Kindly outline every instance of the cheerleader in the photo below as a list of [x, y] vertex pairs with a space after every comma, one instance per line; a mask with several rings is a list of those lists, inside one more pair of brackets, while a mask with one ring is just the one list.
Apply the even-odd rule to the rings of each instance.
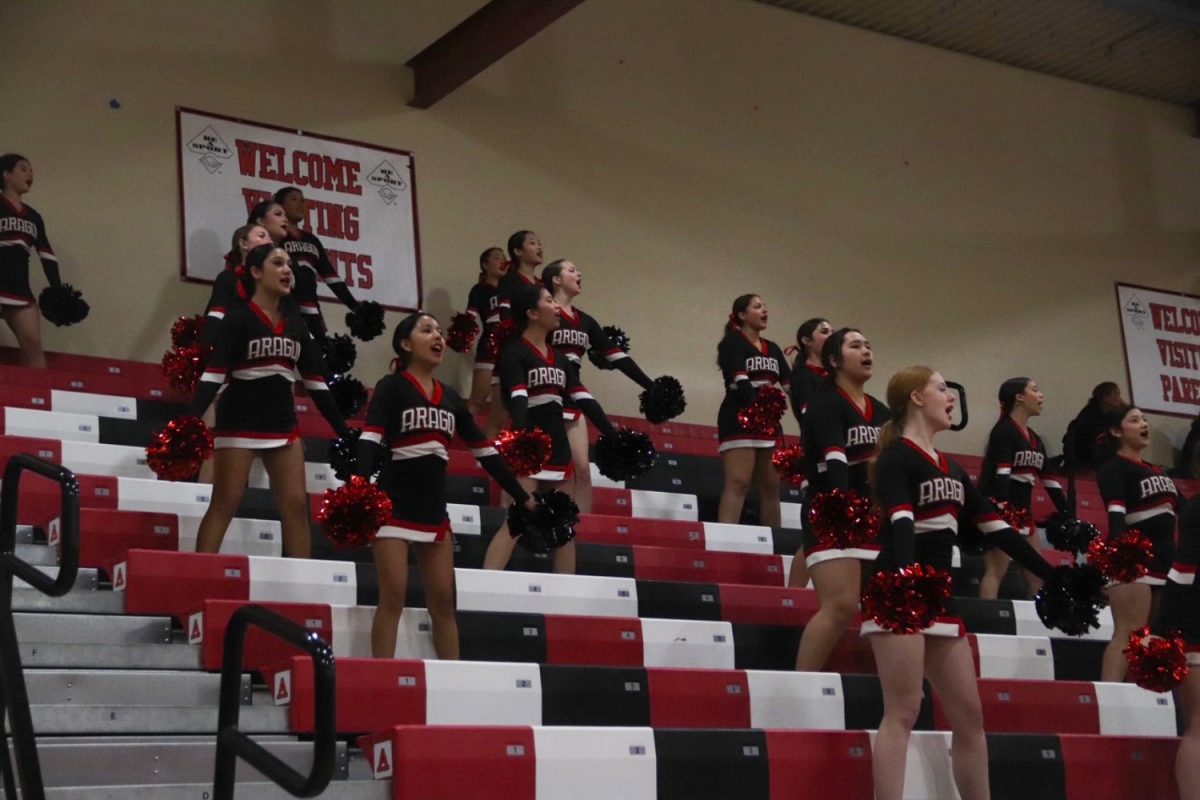
[[[878, 569], [891, 571], [917, 562], [949, 572], [960, 520], [967, 517], [993, 544], [1046, 580], [1053, 568], [998, 516], [994, 507], [976, 490], [962, 468], [934, 449], [934, 437], [951, 426], [955, 397], [941, 376], [928, 367], [916, 366], [900, 371], [888, 382], [887, 397], [893, 416], [883, 430], [874, 481], [884, 518]], [[939, 696], [953, 734], [951, 749], [953, 775], [962, 800], [985, 800], [990, 796], [987, 747], [972, 652], [960, 621], [952, 616], [938, 620], [920, 636], [887, 633], [872, 621], [863, 621], [862, 634], [869, 636], [883, 693], [884, 713], [874, 745], [872, 759], [876, 799], [900, 800], [904, 784], [908, 742], [922, 703], [922, 678], [926, 676]]]
[[[549, 342], [570, 364], [577, 372], [581, 369], [583, 358], [590, 347], [604, 354], [606, 361], [644, 389], [648, 389], [653, 383], [628, 354], [613, 344], [598, 322], [585, 312], [573, 307], [572, 302], [581, 292], [582, 273], [571, 261], [559, 260], [546, 266], [542, 272], [542, 282], [560, 308], [560, 326], [551, 332]], [[582, 513], [590, 513], [592, 509], [592, 488], [586, 423], [582, 420], [579, 408], [568, 400], [564, 405], [563, 412], [567, 434], [571, 448], [574, 473], [574, 498]]]
[[311, 551], [304, 454], [297, 432], [293, 387], [296, 371], [300, 373], [312, 399], [339, 437], [349, 432], [322, 377], [326, 373], [323, 355], [300, 318], [287, 301], [295, 282], [286, 251], [274, 245], [261, 245], [248, 252], [243, 280], [249, 300], [226, 314], [219, 327], [214, 348], [189, 412], [199, 416], [212, 402], [221, 387], [229, 382], [216, 407], [213, 497], [198, 530], [197, 552], [218, 552], [226, 530], [241, 501], [254, 458], [261, 456], [282, 522], [284, 555], [307, 558]]
[[1153, 542], [1154, 556], [1148, 574], [1133, 583], [1109, 585], [1108, 592], [1114, 625], [1113, 638], [1103, 654], [1102, 681], [1123, 682], [1127, 671], [1127, 664], [1123, 654], [1131, 632], [1149, 623], [1174, 558], [1175, 510], [1179, 497], [1175, 484], [1161, 469], [1142, 460], [1141, 455], [1150, 442], [1150, 423], [1139, 408], [1127, 406], [1111, 416], [1107, 424], [1107, 448], [1112, 454], [1100, 467], [1097, 473], [1099, 488], [1108, 513], [1108, 539], [1112, 540], [1129, 529], [1138, 529]]
[[1181, 800], [1200, 800], [1200, 585], [1196, 581], [1197, 568], [1200, 563], [1200, 497], [1193, 497], [1181, 507], [1179, 517], [1178, 549], [1162, 593], [1161, 604], [1155, 620], [1155, 631], [1159, 633], [1177, 629], [1183, 636], [1186, 645], [1189, 674], [1178, 688], [1176, 696], [1186, 725], [1176, 756], [1176, 778]]
[[[255, 247], [272, 242], [265, 228], [256, 224], [241, 226], [234, 234], [225, 267], [213, 282], [210, 298], [204, 312], [205, 323], [201, 335], [202, 341], [210, 347], [215, 347], [220, 323], [228, 312], [245, 302], [244, 294], [245, 290], [241, 285], [241, 274], [243, 274], [246, 254]], [[201, 466], [198, 478], [199, 483], [212, 484], [213, 460], [205, 460]], [[202, 419], [211, 429], [215, 424], [215, 408], [211, 403], [203, 413]]]
[[[505, 274], [500, 280], [497, 287], [501, 321], [511, 318], [512, 297], [522, 287], [541, 286], [534, 271], [543, 263], [543, 249], [539, 237], [533, 231], [521, 230], [512, 234], [506, 244], [506, 251], [509, 259]], [[501, 402], [500, 377], [494, 372], [492, 378], [493, 393], [486, 430], [491, 435], [495, 435], [508, 421], [506, 402]]]
[[[824, 342], [821, 359], [833, 383], [813, 399], [803, 417], [802, 434], [808, 483], [806, 497], [810, 500], [816, 494], [836, 489], [870, 496], [869, 466], [876, 459], [880, 427], [890, 419], [888, 406], [865, 392], [865, 384], [873, 375], [873, 356], [869, 342], [857, 328], [839, 328]], [[867, 543], [855, 548], [838, 548], [836, 543], [820, 542], [812, 532], [806, 515], [803, 524], [803, 555], [820, 602], [818, 611], [804, 629], [797, 654], [797, 670], [819, 671], [857, 612], [863, 573], [862, 562], [874, 561], [879, 551], [878, 543]]]
[[534, 502], [523, 489], [477, 424], [460, 395], [434, 378], [433, 373], [442, 361], [445, 344], [437, 319], [418, 311], [402, 320], [394, 331], [392, 345], [396, 355], [392, 373], [377, 382], [359, 444], [355, 472], [365, 477], [373, 473], [379, 456], [387, 456], [377, 483], [393, 501], [392, 519], [379, 530], [371, 547], [379, 576], [380, 595], [372, 626], [372, 653], [375, 658], [393, 658], [407, 586], [410, 547], [421, 571], [437, 656], [442, 659], [458, 659], [459, 643], [455, 611], [454, 546], [446, 507], [446, 477], [448, 449], [455, 433], [467, 443], [478, 461], [508, 493], [532, 510]]
[[281, 205], [273, 200], [265, 200], [255, 205], [248, 215], [247, 224], [253, 224], [260, 225], [266, 229], [272, 240], [277, 245], [284, 246], [288, 239], [291, 226], [288, 221], [286, 213]]
[[10, 153], [0, 156], [0, 272], [0, 317], [10, 328], [17, 340], [21, 365], [41, 369], [46, 367], [41, 335], [40, 314], [29, 280], [30, 255], [37, 254], [48, 284], [53, 287], [62, 285], [58, 261], [48, 240], [45, 223], [38, 211], [23, 203], [23, 197], [33, 186], [33, 170], [30, 161], [21, 155]]
[[821, 355], [824, 343], [834, 331], [828, 320], [821, 318], [813, 318], [804, 322], [798, 329], [796, 335], [796, 345], [797, 355], [793, 363], [790, 396], [793, 414], [801, 425], [804, 412], [814, 395], [828, 386], [828, 373], [822, 362]]
[[[559, 309], [550, 293], [542, 286], [527, 286], [519, 289], [512, 297], [512, 314], [521, 335], [504, 345], [499, 364], [502, 391], [515, 429], [538, 427], [552, 439], [552, 455], [543, 470], [520, 481], [526, 489], [553, 489], [571, 493], [572, 454], [563, 419], [565, 399], [570, 398], [601, 432], [610, 434], [615, 431], [600, 405], [579, 381], [579, 375], [566, 358], [548, 343], [549, 334], [559, 326]], [[484, 560], [484, 569], [505, 569], [510, 558], [515, 541], [503, 527], [491, 541]], [[571, 542], [555, 551], [553, 559], [554, 572], [575, 573], [575, 544]]]
[[286, 235], [282, 242], [297, 268], [295, 277], [296, 285], [293, 296], [315, 339], [319, 342], [323, 341], [327, 330], [318, 300], [318, 280], [323, 281], [338, 299], [353, 312], [359, 304], [346, 285], [345, 281], [331, 262], [321, 240], [309, 230], [300, 226], [307, 216], [308, 211], [302, 191], [291, 185], [275, 192], [273, 199], [283, 210], [288, 224]]
[[718, 365], [722, 372], [727, 391], [718, 412], [719, 451], [721, 455], [725, 478], [718, 511], [718, 522], [735, 524], [740, 521], [745, 499], [752, 484], [758, 493], [760, 524], [774, 527], [780, 526], [779, 477], [772, 464], [773, 452], [782, 435], [781, 428], [767, 434], [747, 431], [739, 421], [739, 412], [750, 404], [761, 387], [771, 387], [788, 392], [790, 369], [779, 346], [760, 335], [768, 323], [768, 310], [761, 297], [754, 293], [736, 297], [718, 348]]
[[500, 315], [498, 288], [500, 281], [507, 271], [508, 265], [503, 248], [491, 247], [484, 251], [479, 258], [479, 274], [477, 282], [470, 290], [467, 303], [467, 313], [474, 317], [479, 330], [474, 363], [472, 386], [468, 407], [475, 414], [481, 414], [487, 407], [492, 395], [494, 364], [489, 334], [499, 325]]
[[[1039, 477], [1058, 513], [1066, 513], [1067, 501], [1061, 484], [1048, 467], [1046, 450], [1041, 439], [1029, 426], [1029, 419], [1042, 413], [1044, 398], [1036, 383], [1027, 377], [1007, 379], [997, 392], [1002, 414], [990, 433], [979, 483], [985, 494], [994, 500], [1007, 501], [1013, 509], [1032, 514], [1032, 492]], [[985, 572], [981, 582], [979, 597], [995, 600], [1011, 559], [1004, 552], [992, 549], [985, 554]], [[1027, 596], [1033, 597], [1041, 587], [1040, 581], [1026, 571]], [[1016, 531], [1028, 537], [1033, 548], [1040, 550], [1031, 516], [1031, 526]]]

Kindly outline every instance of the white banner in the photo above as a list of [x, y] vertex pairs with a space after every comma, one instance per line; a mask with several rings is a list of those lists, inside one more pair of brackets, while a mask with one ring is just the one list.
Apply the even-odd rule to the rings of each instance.
[[[416, 216], [413, 159], [411, 153], [314, 135], [183, 109], [176, 109], [184, 254], [182, 270], [183, 279], [207, 282], [219, 274], [234, 231], [245, 223], [251, 208], [285, 186], [297, 186], [304, 194], [308, 214], [302, 226], [320, 238], [333, 264], [357, 299], [373, 300], [393, 310], [419, 309], [422, 300]], [[334, 297], [323, 283], [319, 283], [322, 300]]]
[[1118, 306], [1120, 311], [1132, 402], [1144, 411], [1193, 417], [1200, 413], [1200, 297], [1117, 283]]

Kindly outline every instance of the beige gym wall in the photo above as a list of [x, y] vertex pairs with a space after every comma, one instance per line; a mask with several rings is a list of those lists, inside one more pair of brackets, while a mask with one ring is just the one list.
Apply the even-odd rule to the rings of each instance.
[[[723, 388], [714, 364], [716, 339], [735, 294], [759, 291], [771, 306], [771, 337], [788, 345], [798, 322], [816, 313], [863, 328], [877, 348], [877, 377], [868, 388], [882, 397], [890, 372], [913, 361], [931, 363], [971, 389], [973, 424], [943, 443], [949, 450], [979, 452], [994, 416], [996, 387], [1007, 376], [1030, 373], [1048, 394], [1046, 414], [1036, 424], [1057, 451], [1062, 430], [1098, 380], [1126, 382], [1113, 281], [1195, 292], [1200, 238], [1200, 143], [1186, 109], [1009, 68], [739, 0], [590, 0], [427, 112], [405, 106], [411, 83], [394, 44], [423, 24], [438, 34], [427, 13], [443, 0], [412, 0], [375, 13], [376, 2], [317, 0], [191, 3], [138, 0], [8, 3], [0, 31], [2, 116], [0, 146], [31, 157], [38, 177], [29, 201], [44, 214], [67, 280], [83, 288], [94, 310], [86, 325], [46, 332], [48, 348], [150, 360], [161, 357], [172, 318], [203, 309], [207, 288], [180, 282], [174, 107], [179, 105], [412, 150], [416, 155], [426, 306], [443, 317], [464, 305], [479, 251], [524, 226], [541, 233], [548, 258], [571, 257], [586, 273], [580, 305], [604, 322], [624, 327], [646, 372], [680, 377], [689, 392], [688, 421], [713, 423]], [[610, 412], [636, 413], [636, 389], [626, 378], [587, 370], [585, 379]], [[387, 343], [363, 345], [357, 374], [370, 385], [387, 367]], [[1170, 460], [1168, 437], [1180, 441], [1188, 421], [1157, 416], [1154, 458]], [[469, 372], [457, 355], [445, 375], [462, 386]], [[340, 306], [328, 305], [327, 318], [340, 321]], [[458, 0], [463, 16], [480, 3]]]

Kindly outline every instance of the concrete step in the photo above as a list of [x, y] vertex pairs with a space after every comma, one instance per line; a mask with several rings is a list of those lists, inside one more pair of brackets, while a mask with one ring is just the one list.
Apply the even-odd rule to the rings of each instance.
[[[113, 735], [134, 734], [215, 734], [218, 720], [218, 706], [135, 706], [111, 704], [107, 705], [31, 705], [31, 711], [35, 732], [47, 734], [109, 734]], [[259, 704], [242, 707], [239, 719], [239, 728], [246, 733], [287, 733], [289, 728], [289, 708], [269, 705], [269, 699], [264, 696]]]
[[20, 612], [14, 615], [18, 640], [23, 644], [41, 644], [66, 643], [78, 645], [93, 644], [115, 645], [134, 644], [167, 644], [171, 642], [171, 621], [169, 617], [124, 615], [101, 616], [81, 614]]
[[36, 643], [20, 642], [20, 656], [24, 668], [96, 669], [142, 670], [201, 670], [201, 648], [186, 644], [133, 644], [121, 645], [54, 643]]
[[[220, 675], [215, 673], [142, 670], [118, 670], [92, 671], [45, 669], [25, 669], [25, 680], [29, 698], [32, 705], [66, 705], [85, 706], [108, 705], [147, 706], [216, 706], [219, 702]], [[253, 698], [250, 675], [243, 675], [240, 695], [243, 704], [249, 704]], [[264, 702], [271, 703], [270, 699], [264, 692]]]

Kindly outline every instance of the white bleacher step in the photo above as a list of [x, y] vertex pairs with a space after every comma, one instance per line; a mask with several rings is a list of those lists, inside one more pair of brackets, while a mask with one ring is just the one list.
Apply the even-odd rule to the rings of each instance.
[[137, 420], [137, 400], [132, 397], [98, 394], [51, 389], [51, 407], [54, 411], [131, 420]]
[[[174, 742], [169, 740], [158, 743], [126, 744], [118, 741], [108, 744], [83, 744], [63, 743], [40, 746], [38, 752], [46, 787], [91, 785], [130, 786], [169, 783], [200, 783], [207, 780], [210, 792], [216, 744], [192, 741]], [[307, 742], [274, 740], [265, 742], [263, 747], [297, 770], [306, 773], [311, 765], [313, 745]], [[335, 775], [344, 780], [348, 773], [348, 748], [343, 741], [337, 747]], [[238, 758], [237, 777], [240, 781], [266, 781], [266, 777]], [[341, 797], [335, 790], [328, 793], [332, 797]]]
[[84, 645], [89, 644], [106, 645], [171, 643], [171, 621], [169, 617], [124, 615], [104, 616], [58, 613], [32, 613], [22, 612], [14, 614], [17, 637], [22, 644], [45, 644], [64, 643]]
[[[231, 521], [223, 538], [220, 553], [227, 554], [282, 557], [282, 534], [280, 521], [275, 520], [235, 517]], [[187, 516], [179, 515], [178, 520], [179, 552], [193, 552], [195, 548], [202, 516]]]
[[12, 436], [98, 443], [99, 439], [99, 416], [92, 414], [79, 414], [6, 407], [4, 414], [4, 434]]
[[492, 611], [501, 610], [516, 613], [550, 613], [567, 615], [618, 617], [634, 617], [638, 616], [636, 580], [625, 578], [500, 571], [457, 568], [455, 572], [458, 608], [463, 611]]
[[[218, 720], [218, 706], [135, 706], [115, 704], [99, 705], [32, 705], [31, 710], [35, 730], [41, 733], [54, 734], [78, 733], [119, 735], [130, 734], [146, 734], [162, 731], [199, 734], [216, 732]], [[239, 717], [239, 729], [248, 733], [286, 733], [288, 729], [288, 708], [271, 706], [265, 697], [259, 704], [242, 707]]]
[[642, 518], [694, 521], [699, 521], [697, 495], [691, 494], [643, 490], [630, 490], [630, 504], [632, 516]]
[[[219, 703], [220, 673], [177, 671], [119, 670], [96, 671], [48, 669], [28, 669], [24, 671], [29, 703], [40, 706], [58, 705], [197, 706], [215, 706]], [[242, 675], [241, 699], [243, 705], [249, 705], [253, 700], [251, 675]], [[270, 703], [270, 697], [263, 697], [261, 702]]]
[[200, 670], [202, 665], [202, 649], [185, 643], [160, 644], [134, 644], [116, 645], [56, 643], [32, 643], [20, 642], [20, 657], [24, 668], [124, 669], [129, 670]]
[[1106, 607], [1100, 611], [1099, 616], [1100, 627], [1096, 629], [1091, 629], [1084, 635], [1077, 637], [1068, 637], [1060, 631], [1046, 627], [1041, 621], [1037, 614], [1034, 601], [1012, 600], [1017, 634], [1031, 636], [1048, 636], [1052, 638], [1072, 638], [1102, 641], [1110, 641], [1113, 636], [1114, 626], [1111, 609]]
[[62, 465], [78, 474], [101, 475], [152, 480], [156, 479], [155, 473], [148, 467], [145, 448], [132, 446], [71, 441], [67, 440], [62, 442]]

